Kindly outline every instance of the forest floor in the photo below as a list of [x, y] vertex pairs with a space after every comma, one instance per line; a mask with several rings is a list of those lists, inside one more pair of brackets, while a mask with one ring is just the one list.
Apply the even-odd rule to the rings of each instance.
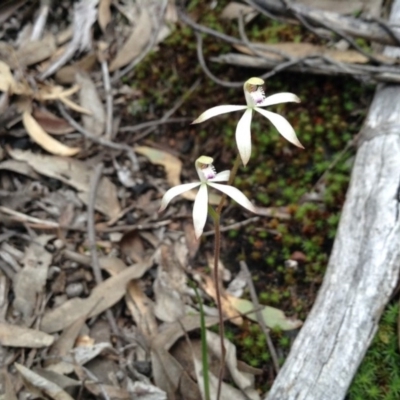
[[[172, 186], [197, 180], [194, 162], [200, 155], [212, 156], [217, 171], [230, 169], [236, 156], [235, 129], [241, 112], [222, 115], [197, 126], [189, 124], [206, 109], [221, 104], [245, 104], [242, 85], [251, 76], [260, 76], [266, 71], [209, 62], [212, 57], [232, 50], [231, 45], [204, 34], [203, 55], [212, 73], [225, 83], [238, 82], [230, 88], [212, 81], [198, 62], [196, 39], [193, 29], [179, 18], [173, 2], [124, 2], [98, 1], [75, 2], [63, 0], [46, 12], [47, 2], [19, 1], [0, 4], [0, 217], [0, 332], [3, 399], [48, 397], [54, 399], [163, 399], [167, 398], [201, 399], [202, 384], [192, 359], [201, 360], [199, 304], [194, 287], [204, 303], [209, 345], [215, 348], [209, 361], [211, 373], [219, 374], [215, 287], [212, 279], [214, 238], [212, 221], [207, 221], [203, 237], [195, 241], [192, 217], [193, 196], [178, 197], [162, 214], [158, 212], [163, 194]], [[266, 119], [254, 115], [251, 127], [253, 149], [249, 165], [240, 168], [234, 183], [260, 209], [257, 217], [230, 201], [222, 213], [221, 271], [224, 278], [225, 335], [230, 353], [221, 398], [260, 398], [272, 384], [276, 372], [265, 332], [249, 312], [254, 302], [249, 293], [246, 271], [248, 267], [278, 361], [282, 365], [295, 337], [312, 306], [323, 279], [350, 176], [357, 137], [376, 87], [345, 76], [321, 76], [283, 71], [266, 80], [265, 93], [294, 92], [302, 102], [271, 106], [271, 110], [284, 116], [294, 128], [305, 150], [299, 149], [284, 140]], [[303, 27], [277, 22], [259, 14], [245, 25], [249, 39], [269, 43], [294, 42], [318, 43], [317, 39]], [[196, 23], [233, 36], [239, 35], [236, 20], [223, 18], [228, 1], [218, 1], [216, 6], [191, 0], [184, 13]], [[387, 318], [387, 330], [394, 330], [397, 307]], [[167, 9], [161, 20], [155, 21], [163, 6]], [[213, 204], [219, 201], [214, 193], [210, 199]]]

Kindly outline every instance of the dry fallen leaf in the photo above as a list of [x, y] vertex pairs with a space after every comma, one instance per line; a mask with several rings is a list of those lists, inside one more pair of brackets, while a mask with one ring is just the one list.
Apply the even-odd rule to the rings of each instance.
[[157, 275], [153, 285], [153, 289], [155, 296], [155, 303], [154, 312], [157, 318], [165, 322], [173, 322], [178, 320], [185, 315], [185, 292], [187, 292], [187, 287], [186, 285], [187, 277], [176, 256], [173, 246], [163, 245], [160, 248], [158, 264]]
[[45, 108], [34, 108], [32, 115], [42, 128], [47, 132], [54, 135], [60, 135], [68, 133], [74, 132], [74, 128], [68, 124], [68, 122], [54, 114]]
[[5, 62], [1, 61], [0, 62], [0, 91], [7, 92], [12, 92], [12, 90], [15, 86], [15, 81], [11, 72], [10, 68]]
[[146, 296], [141, 287], [141, 282], [136, 280], [131, 282], [128, 286], [127, 290], [126, 301], [127, 305], [138, 328], [145, 338], [148, 340], [152, 337], [157, 333], [157, 323], [154, 314], [154, 305], [152, 301]]
[[40, 177], [28, 164], [24, 162], [11, 159], [8, 159], [0, 163], [0, 170], [6, 170], [18, 173], [29, 177], [35, 180], [39, 180], [41, 178]]
[[[200, 319], [199, 315], [186, 315], [178, 322], [164, 324], [162, 329], [159, 334], [152, 338], [151, 345], [151, 355], [155, 385], [168, 393], [168, 398], [175, 398], [177, 392], [180, 392], [182, 396], [185, 400], [197, 400], [201, 397], [198, 386], [190, 377], [187, 372], [179, 363], [168, 351], [175, 342], [187, 332], [200, 328]], [[205, 317], [205, 323], [207, 327], [218, 323], [218, 318], [210, 317]]]
[[52, 260], [52, 255], [44, 247], [53, 236], [43, 235], [36, 238], [29, 246], [26, 250], [22, 262], [24, 266], [16, 275], [13, 283], [13, 287], [15, 298], [13, 304], [14, 309], [21, 313], [24, 321], [27, 323], [32, 316], [39, 295], [43, 293], [47, 279], [48, 269]]
[[226, 5], [221, 14], [221, 19], [236, 20], [242, 15], [246, 24], [257, 16], [258, 12], [253, 7], [240, 3], [232, 1]]
[[180, 394], [178, 398], [181, 398], [187, 400], [198, 400], [201, 398], [198, 386], [191, 378], [186, 370], [182, 366], [169, 352], [162, 348], [154, 348], [151, 353], [152, 369], [155, 385], [167, 393], [167, 398], [172, 399], [177, 398], [175, 394]]
[[54, 340], [53, 336], [35, 329], [32, 329], [10, 324], [6, 323], [0, 323], [0, 342], [2, 346], [16, 347], [37, 348], [47, 347], [53, 344]]
[[103, 134], [105, 126], [105, 113], [103, 105], [96, 88], [94, 82], [90, 79], [89, 75], [82, 72], [76, 74], [76, 80], [80, 87], [80, 105], [85, 109], [89, 111], [90, 115], [82, 115], [83, 124], [85, 129], [96, 136], [100, 136]]
[[28, 111], [24, 111], [23, 116], [23, 124], [30, 137], [38, 144], [43, 148], [49, 152], [56, 155], [65, 156], [72, 156], [77, 154], [80, 150], [80, 148], [72, 148], [67, 146], [56, 140], [46, 133], [43, 129]]
[[166, 393], [155, 386], [145, 382], [136, 381], [128, 387], [129, 393], [132, 397], [131, 398], [135, 398], [142, 400], [167, 400], [167, 396]]
[[15, 367], [21, 375], [24, 383], [27, 389], [32, 393], [42, 398], [46, 398], [48, 395], [51, 399], [58, 400], [73, 400], [73, 398], [63, 390], [59, 386], [52, 382], [46, 379], [22, 365], [17, 363], [13, 363]]
[[[235, 345], [224, 337], [225, 357], [225, 363], [232, 379], [237, 387], [245, 394], [244, 399], [260, 400], [260, 396], [254, 388], [254, 375], [250, 373], [241, 371], [238, 368], [237, 354]], [[221, 344], [219, 335], [211, 331], [207, 331], [206, 337], [208, 350], [214, 355], [221, 359]], [[231, 399], [233, 397], [226, 397], [227, 400]], [[240, 397], [233, 396], [235, 399]]]
[[90, 111], [71, 101], [68, 97], [77, 92], [80, 88], [77, 84], [68, 89], [64, 89], [62, 86], [42, 86], [38, 92], [35, 97], [40, 101], [51, 101], [58, 100], [64, 103], [68, 107], [77, 112], [90, 115], [91, 113]]
[[138, 21], [133, 29], [131, 34], [122, 47], [118, 52], [115, 58], [111, 63], [109, 68], [111, 73], [112, 72], [128, 64], [140, 54], [143, 50], [146, 45], [149, 41], [151, 37], [152, 31], [152, 21], [146, 7], [142, 7], [140, 16]]
[[[243, 324], [243, 319], [237, 309], [233, 306], [229, 300], [229, 296], [224, 293], [221, 293], [221, 302], [223, 313], [226, 317], [230, 318], [230, 322], [234, 324], [239, 326]], [[203, 281], [201, 284], [205, 292], [216, 301], [216, 289], [215, 284], [212, 278], [206, 275], [202, 276]]]
[[169, 185], [174, 186], [181, 184], [180, 177], [181, 172], [182, 168], [182, 162], [176, 157], [167, 152], [149, 147], [145, 146], [135, 146], [135, 152], [142, 155], [146, 156], [153, 164], [160, 165], [164, 167], [166, 171], [167, 179]]
[[[87, 316], [82, 316], [84, 317], [79, 318], [69, 326], [63, 330], [61, 334], [53, 344], [49, 351], [49, 356], [45, 362], [45, 366], [47, 367], [54, 364], [65, 363], [61, 358], [67, 355], [73, 348], [77, 338], [86, 320]], [[69, 372], [69, 365], [67, 365], [67, 368], [63, 370], [63, 374], [67, 369]]]
[[121, 252], [125, 257], [129, 257], [130, 260], [134, 262], [140, 262], [144, 260], [145, 254], [145, 249], [142, 238], [137, 230], [133, 230], [124, 233], [121, 238], [119, 244]]
[[82, 71], [88, 73], [93, 70], [97, 63], [97, 58], [95, 53], [90, 53], [75, 62], [62, 68], [56, 73], [55, 78], [59, 83], [66, 84], [71, 84], [75, 83], [76, 72]]
[[3, 368], [1, 372], [2, 377], [1, 381], [3, 382], [3, 386], [4, 400], [18, 400], [17, 396], [16, 395], [14, 387], [9, 374], [6, 368]]
[[[261, 310], [262, 315], [266, 325], [270, 328], [278, 327], [282, 330], [291, 330], [299, 328], [302, 324], [302, 321], [294, 318], [286, 317], [284, 313], [280, 310], [276, 308], [268, 306], [264, 306]], [[257, 322], [257, 317], [255, 313], [251, 313], [252, 310], [254, 310], [254, 306], [252, 302], [248, 300], [244, 299], [237, 298], [227, 294], [226, 298], [230, 305], [250, 319]]]
[[20, 67], [33, 65], [38, 63], [47, 59], [53, 55], [56, 49], [55, 37], [51, 34], [47, 34], [40, 40], [31, 41], [27, 41], [17, 50], [16, 55]]
[[112, 1], [113, 0], [100, 0], [100, 2], [98, 8], [98, 22], [103, 32], [106, 30], [107, 26], [111, 20], [111, 13], [110, 8]]
[[98, 314], [104, 311], [112, 306], [124, 296], [126, 291], [126, 287], [130, 280], [140, 278], [152, 265], [151, 260], [146, 262], [134, 265], [124, 270], [118, 274], [104, 281], [93, 289], [90, 296], [86, 298], [73, 298], [67, 301], [58, 307], [45, 313], [41, 322], [41, 330], [50, 333], [61, 330], [70, 325], [79, 318], [87, 314], [89, 318]]
[[[29, 151], [25, 151], [17, 149], [9, 149], [10, 156], [17, 160], [26, 162], [37, 172], [41, 174], [61, 181], [67, 185], [74, 187], [78, 192], [79, 198], [88, 205], [90, 185], [90, 180], [93, 172], [84, 162], [69, 158], [65, 158], [33, 153]], [[107, 177], [103, 176], [98, 187], [98, 192], [95, 203], [95, 208], [106, 215], [111, 219], [119, 215], [121, 208], [118, 200], [116, 187]]]

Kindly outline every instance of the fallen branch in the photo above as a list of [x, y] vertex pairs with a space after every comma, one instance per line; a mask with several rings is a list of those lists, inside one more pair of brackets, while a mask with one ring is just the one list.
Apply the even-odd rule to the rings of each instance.
[[[359, 144], [351, 179], [337, 234], [324, 281], [313, 308], [293, 345], [290, 353], [265, 400], [340, 400], [345, 398], [347, 390], [377, 330], [380, 317], [398, 281], [400, 268], [400, 248], [398, 244], [400, 240], [400, 123], [398, 117], [400, 113], [400, 88], [394, 84], [378, 88], [365, 123], [360, 133]], [[392, 6], [391, 20], [396, 21], [400, 16], [400, 0], [396, 0]], [[398, 53], [398, 49], [388, 48], [384, 53], [395, 57]]]
[[400, 43], [399, 33], [400, 34], [399, 27], [392, 24], [388, 24], [375, 18], [357, 18], [350, 16], [344, 15], [330, 11], [326, 11], [309, 7], [301, 4], [290, 1], [274, 0], [244, 0], [249, 4], [256, 7], [259, 11], [264, 10], [268, 12], [268, 15], [273, 15], [279, 17], [289, 17], [298, 19], [298, 15], [314, 26], [342, 32], [348, 35], [365, 39], [387, 45], [395, 45]]

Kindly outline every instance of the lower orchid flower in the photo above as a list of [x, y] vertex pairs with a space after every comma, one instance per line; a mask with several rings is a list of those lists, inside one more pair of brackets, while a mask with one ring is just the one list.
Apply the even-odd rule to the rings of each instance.
[[253, 77], [245, 82], [243, 88], [247, 105], [222, 105], [210, 108], [204, 112], [192, 123], [195, 124], [203, 122], [215, 116], [222, 114], [242, 110], [246, 110], [236, 126], [236, 142], [240, 156], [244, 165], [248, 163], [251, 153], [251, 136], [250, 127], [252, 118], [253, 110], [261, 114], [269, 120], [283, 137], [293, 144], [301, 148], [304, 148], [298, 139], [293, 128], [287, 120], [278, 114], [259, 108], [281, 103], [290, 102], [300, 102], [300, 100], [294, 93], [279, 93], [266, 97], [262, 86], [265, 82], [260, 78]]
[[243, 193], [236, 188], [232, 186], [216, 183], [215, 182], [229, 181], [230, 171], [228, 170], [217, 173], [212, 165], [213, 159], [207, 156], [201, 156], [196, 160], [195, 165], [200, 181], [198, 182], [182, 184], [169, 189], [164, 195], [161, 202], [160, 212], [164, 210], [173, 198], [189, 190], [199, 187], [195, 200], [193, 210], [193, 218], [195, 233], [197, 239], [202, 235], [208, 214], [208, 187], [214, 188], [224, 193], [229, 196], [242, 206], [252, 212], [257, 213], [256, 208], [247, 198]]

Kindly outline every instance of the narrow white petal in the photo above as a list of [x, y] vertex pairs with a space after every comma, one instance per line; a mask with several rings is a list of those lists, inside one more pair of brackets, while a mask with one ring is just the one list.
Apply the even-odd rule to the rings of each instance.
[[213, 183], [209, 183], [209, 187], [210, 186], [221, 191], [229, 196], [233, 199], [239, 204], [250, 211], [257, 213], [256, 208], [250, 201], [241, 191], [236, 188], [232, 186]]
[[197, 239], [200, 237], [203, 232], [204, 227], [206, 222], [208, 211], [208, 189], [206, 183], [201, 184], [194, 203], [193, 212], [193, 220], [195, 232], [195, 235]]
[[265, 117], [270, 120], [270, 121], [275, 127], [282, 136], [290, 142], [300, 148], [304, 148], [298, 139], [295, 132], [293, 128], [287, 120], [283, 117], [275, 113], [256, 107], [255, 110], [261, 114]]
[[252, 109], [247, 109], [239, 121], [236, 128], [236, 141], [239, 153], [243, 163], [245, 165], [247, 164], [250, 158], [251, 154], [251, 140], [250, 127], [252, 116]]
[[230, 171], [228, 170], [224, 170], [226, 171], [219, 172], [214, 178], [207, 180], [210, 182], [221, 182], [228, 181], [230, 176]]
[[277, 104], [289, 102], [295, 102], [299, 103], [300, 99], [295, 94], [291, 93], [283, 92], [284, 93], [279, 93], [266, 97], [262, 103], [258, 104], [257, 105], [257, 106], [262, 107]]
[[203, 122], [213, 117], [218, 115], [235, 111], [242, 110], [246, 108], [246, 106], [232, 105], [220, 105], [222, 106], [217, 106], [209, 109], [202, 113], [197, 119], [192, 122], [192, 124], [195, 124]]
[[198, 182], [194, 182], [196, 183], [190, 183], [179, 185], [169, 189], [164, 195], [161, 202], [161, 206], [159, 212], [163, 211], [168, 205], [171, 200], [175, 197], [198, 186], [202, 183]]

